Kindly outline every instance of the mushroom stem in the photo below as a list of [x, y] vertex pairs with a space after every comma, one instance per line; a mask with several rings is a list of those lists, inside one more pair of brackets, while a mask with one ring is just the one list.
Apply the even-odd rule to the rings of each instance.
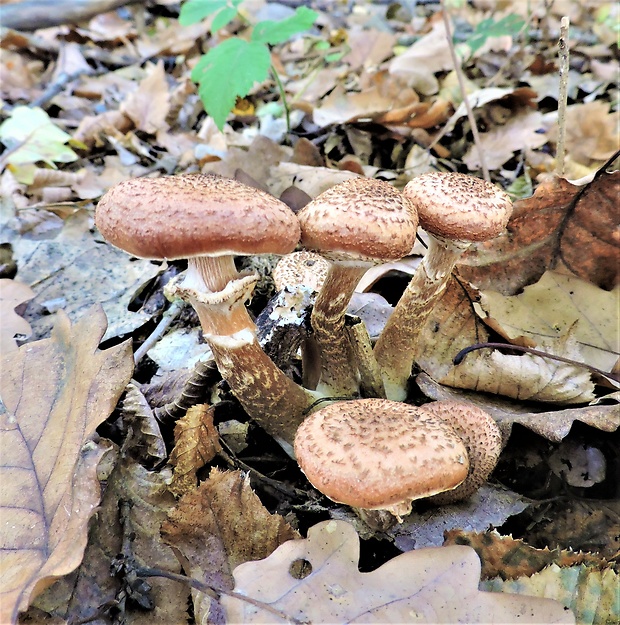
[[210, 346], [222, 377], [226, 380], [248, 414], [292, 456], [294, 437], [310, 406], [317, 399], [314, 394], [298, 385], [280, 370], [263, 351], [253, 331], [246, 329], [229, 336], [204, 335]]
[[249, 299], [258, 278], [256, 274], [242, 275], [228, 283], [222, 291], [214, 293], [207, 292], [197, 284], [197, 274], [193, 273], [189, 282], [195, 287], [188, 287], [184, 281], [173, 285], [170, 289], [174, 295], [190, 303], [197, 312], [205, 338], [212, 350], [220, 373], [248, 414], [267, 432], [280, 442], [287, 453], [292, 454], [292, 445], [296, 429], [301, 424], [307, 411], [316, 398], [313, 393], [304, 389], [283, 373], [263, 350], [256, 337], [256, 327], [245, 307], [245, 301]]
[[368, 263], [346, 262], [332, 262], [325, 280], [315, 302], [311, 317], [311, 324], [320, 354], [321, 366], [321, 374], [318, 390], [324, 395], [347, 396], [355, 396], [359, 394], [359, 386], [358, 369], [354, 361], [348, 334], [345, 329], [345, 317], [347, 306], [359, 281], [368, 268]]
[[374, 354], [381, 369], [387, 398], [401, 402], [406, 398], [408, 381], [417, 353], [419, 337], [430, 314], [446, 288], [452, 270], [463, 252], [469, 247], [470, 243], [451, 241], [442, 237], [429, 234], [429, 249], [401, 297], [375, 345]]
[[193, 280], [202, 280], [202, 284], [211, 292], [217, 292], [223, 290], [229, 282], [238, 278], [240, 274], [236, 268], [233, 255], [228, 254], [217, 256], [196, 256], [188, 259], [188, 267], [185, 279], [187, 285], [191, 287]]

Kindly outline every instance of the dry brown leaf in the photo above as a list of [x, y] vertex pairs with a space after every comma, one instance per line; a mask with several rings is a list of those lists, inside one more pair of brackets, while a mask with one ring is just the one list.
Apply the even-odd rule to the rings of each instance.
[[444, 545], [466, 545], [475, 549], [482, 563], [481, 579], [487, 579], [498, 577], [505, 579], [513, 579], [525, 576], [529, 577], [553, 563], [561, 567], [583, 564], [601, 569], [608, 566], [608, 561], [596, 554], [586, 553], [563, 549], [538, 549], [519, 539], [515, 539], [510, 536], [503, 536], [494, 530], [482, 532], [474, 532], [457, 529], [446, 531]]
[[170, 489], [176, 496], [180, 496], [196, 488], [197, 482], [197, 471], [211, 461], [221, 449], [218, 436], [218, 432], [213, 423], [214, 407], [203, 404], [189, 407], [185, 416], [176, 422], [174, 430], [175, 445], [170, 455], [169, 463], [175, 467]]
[[605, 371], [610, 371], [620, 356], [620, 328], [618, 322], [619, 299], [620, 293], [618, 289], [608, 292], [574, 276], [547, 271], [536, 284], [527, 287], [518, 295], [505, 297], [494, 291], [482, 292], [480, 305], [484, 311], [501, 325], [502, 335], [511, 342], [520, 337], [527, 337], [535, 347], [543, 339], [555, 339], [565, 334], [573, 328], [573, 335], [579, 345], [584, 362]]
[[[428, 548], [401, 554], [370, 573], [360, 573], [358, 569], [359, 551], [359, 537], [350, 524], [333, 520], [320, 523], [310, 528], [307, 539], [286, 542], [264, 561], [242, 564], [234, 570], [235, 591], [262, 603], [264, 607], [229, 596], [221, 598], [226, 609], [228, 622], [241, 623], [262, 623], [289, 622], [293, 619], [312, 622], [365, 623], [452, 623], [456, 622], [477, 623], [574, 623], [573, 615], [556, 602], [515, 594], [496, 594], [479, 592], [480, 562], [474, 550], [463, 546]], [[292, 564], [301, 560], [305, 562], [305, 576], [292, 574]]]
[[487, 132], [480, 133], [480, 140], [478, 145], [472, 145], [463, 158], [464, 162], [471, 171], [480, 170], [481, 165], [479, 155], [481, 149], [484, 154], [485, 162], [490, 171], [500, 169], [506, 162], [512, 158], [514, 153], [522, 150], [524, 145], [532, 149], [540, 148], [548, 142], [548, 138], [545, 133], [540, 132], [543, 125], [543, 118], [542, 113], [535, 111], [523, 111], [510, 119], [504, 124], [495, 126]]
[[580, 625], [611, 625], [620, 622], [620, 603], [618, 599], [619, 575], [610, 568], [601, 571], [582, 564], [567, 568], [560, 568], [555, 563], [540, 572], [530, 577], [504, 581], [499, 579], [490, 580], [482, 583], [481, 587], [487, 590], [495, 590], [510, 593], [525, 593], [553, 599], [574, 613]]
[[137, 129], [152, 135], [160, 130], [167, 130], [168, 126], [166, 120], [170, 107], [170, 96], [163, 61], [159, 61], [157, 65], [151, 66], [146, 76], [139, 84], [137, 89], [127, 97], [119, 109], [133, 121]]
[[[576, 420], [606, 432], [612, 432], [620, 427], [620, 409], [616, 401], [611, 406], [601, 402], [588, 406], [550, 411], [532, 412], [531, 406], [518, 404], [506, 399], [441, 385], [424, 373], [416, 377], [417, 384], [426, 396], [435, 400], [449, 399], [473, 403], [491, 414], [498, 424], [506, 441], [509, 437], [514, 423], [520, 424], [552, 442], [560, 442], [567, 436]], [[612, 394], [607, 401], [613, 401]]]
[[17, 350], [16, 336], [20, 336], [26, 339], [31, 333], [31, 328], [28, 322], [15, 312], [15, 308], [21, 304], [35, 297], [35, 294], [29, 286], [20, 282], [9, 279], [0, 279], [0, 317], [2, 324], [0, 327], [0, 354], [7, 354]]
[[[162, 534], [166, 543], [174, 548], [187, 574], [216, 589], [231, 590], [234, 585], [232, 571], [238, 564], [267, 557], [282, 543], [299, 536], [280, 515], [270, 515], [250, 487], [248, 477], [239, 472], [222, 472], [213, 468], [209, 478], [196, 489], [181, 498], [176, 508], [169, 513], [168, 518], [162, 525]], [[205, 594], [194, 591], [194, 603], [197, 622], [203, 622], [202, 618], [211, 610], [217, 609]]]
[[[594, 399], [594, 387], [588, 371], [582, 368], [534, 355], [507, 355], [495, 350], [483, 350], [470, 354], [457, 366], [453, 366], [453, 359], [460, 350], [469, 345], [487, 340], [488, 334], [475, 313], [473, 302], [479, 297], [474, 289], [452, 278], [440, 301], [436, 304], [420, 337], [420, 344], [416, 360], [421, 369], [441, 384], [457, 388], [474, 390], [524, 400], [552, 402], [561, 404], [586, 403]], [[569, 331], [565, 336], [549, 341], [541, 341], [540, 350], [577, 361], [582, 360], [577, 343]]]
[[506, 295], [516, 294], [522, 288], [537, 281], [547, 269], [552, 269], [560, 259], [574, 274], [603, 288], [610, 289], [617, 283], [620, 264], [620, 239], [617, 233], [617, 199], [620, 195], [620, 171], [609, 173], [602, 172], [590, 183], [582, 187], [576, 186], [563, 179], [554, 177], [541, 183], [532, 197], [515, 202], [513, 214], [508, 226], [508, 235], [487, 243], [477, 244], [464, 256], [459, 266], [461, 275], [483, 289], [494, 289]]
[[32, 597], [51, 584], [52, 580], [71, 571], [80, 563], [86, 542], [88, 520], [99, 499], [99, 487], [95, 470], [102, 451], [90, 445], [80, 457], [80, 451], [97, 426], [110, 415], [133, 372], [131, 346], [128, 342], [101, 352], [97, 347], [107, 327], [103, 310], [96, 307], [72, 326], [65, 314], [59, 313], [51, 338], [28, 344], [2, 358], [1, 396], [7, 411], [2, 417], [3, 472], [1, 517], [3, 562], [0, 602], [2, 609], [0, 623], [14, 622], [18, 610], [26, 609]]

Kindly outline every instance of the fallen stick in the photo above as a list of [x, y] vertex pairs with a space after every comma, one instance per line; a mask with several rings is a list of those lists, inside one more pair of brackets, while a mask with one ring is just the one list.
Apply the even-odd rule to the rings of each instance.
[[144, 2], [144, 0], [60, 0], [53, 3], [53, 10], [50, 10], [50, 0], [24, 0], [24, 1], [0, 6], [0, 23], [3, 27], [23, 31], [32, 31], [42, 28], [83, 21], [99, 14], [114, 10], [122, 6]]

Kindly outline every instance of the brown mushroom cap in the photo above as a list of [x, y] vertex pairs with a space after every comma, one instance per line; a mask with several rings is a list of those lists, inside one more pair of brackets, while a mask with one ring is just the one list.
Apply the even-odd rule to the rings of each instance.
[[189, 258], [202, 255], [253, 254], [271, 253], [284, 254], [291, 252], [299, 242], [300, 230], [296, 216], [285, 204], [269, 194], [231, 179], [213, 175], [198, 174], [124, 180], [108, 191], [98, 203], [95, 216], [96, 225], [103, 236], [112, 244], [138, 257], [157, 259], [172, 259]]
[[310, 482], [321, 492], [334, 501], [364, 509], [383, 509], [398, 508], [399, 504], [454, 488], [466, 478], [469, 466], [466, 448], [453, 429], [426, 409], [384, 399], [362, 399], [334, 403], [310, 415], [298, 429], [295, 439], [295, 452], [298, 463]]
[[302, 233], [301, 237], [302, 243], [307, 249], [317, 251], [331, 260], [345, 260], [352, 258], [367, 261], [384, 261], [400, 259], [411, 251], [414, 243], [417, 226], [417, 217], [412, 203], [399, 191], [389, 183], [377, 179], [354, 178], [334, 186], [319, 195], [298, 213]]
[[279, 291], [288, 286], [303, 285], [319, 291], [326, 278], [329, 268], [329, 262], [324, 258], [318, 254], [304, 250], [291, 253], [282, 257], [278, 262], [273, 272], [273, 279], [277, 290]]
[[502, 190], [496, 186], [479, 178], [459, 173], [429, 172], [413, 179], [405, 186], [403, 194], [409, 198], [417, 209], [420, 226], [430, 233], [452, 240], [471, 242], [489, 240], [499, 235], [505, 229], [512, 212], [512, 203], [509, 196]]
[[443, 504], [462, 500], [470, 496], [486, 481], [496, 465], [502, 448], [502, 436], [499, 427], [493, 418], [485, 411], [471, 403], [449, 400], [443, 400], [430, 403], [425, 405], [430, 413], [450, 424], [454, 429], [466, 446], [470, 463], [470, 468], [468, 476], [465, 481], [454, 490], [441, 494], [433, 498], [434, 503]]

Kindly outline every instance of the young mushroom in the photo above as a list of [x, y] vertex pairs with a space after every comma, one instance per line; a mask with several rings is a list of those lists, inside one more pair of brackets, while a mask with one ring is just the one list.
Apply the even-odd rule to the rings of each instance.
[[345, 328], [345, 315], [348, 303], [360, 278], [372, 265], [399, 259], [408, 254], [413, 247], [417, 226], [417, 217], [411, 202], [389, 183], [373, 179], [355, 178], [336, 185], [316, 197], [298, 213], [301, 230], [301, 242], [306, 249], [317, 252], [331, 262], [327, 276], [316, 300], [311, 317], [311, 323], [320, 354], [321, 366], [321, 379], [318, 388], [322, 394], [336, 396], [356, 396], [359, 392], [359, 377], [356, 365], [351, 357], [349, 341]]
[[512, 204], [508, 195], [496, 186], [481, 179], [458, 173], [431, 172], [413, 179], [406, 186], [403, 193], [410, 200], [417, 210], [420, 226], [429, 234], [429, 249], [395, 308], [375, 346], [374, 353], [382, 371], [387, 397], [401, 402], [406, 398], [407, 386], [418, 347], [418, 338], [435, 304], [444, 292], [453, 268], [462, 254], [472, 243], [493, 239], [504, 232], [512, 211]]
[[300, 230], [296, 216], [286, 205], [267, 193], [220, 176], [200, 174], [126, 180], [115, 186], [103, 196], [96, 209], [95, 222], [102, 235], [111, 243], [137, 257], [155, 259], [187, 259], [188, 267], [184, 278], [173, 285], [172, 292], [195, 308], [221, 374], [249, 415], [270, 434], [282, 442], [291, 444], [298, 425], [315, 397], [286, 376], [265, 354], [256, 338], [256, 328], [245, 306], [258, 278], [256, 274], [239, 274], [234, 263], [234, 256], [265, 253], [286, 254], [292, 251], [299, 241]]
[[383, 399], [360, 399], [333, 403], [311, 414], [298, 429], [294, 444], [295, 454], [300, 467], [312, 485], [329, 498], [362, 511], [362, 517], [373, 518], [369, 511], [386, 511], [398, 519], [410, 512], [414, 500], [454, 489], [467, 478], [469, 467], [467, 449], [453, 428], [425, 406], [419, 407]]

